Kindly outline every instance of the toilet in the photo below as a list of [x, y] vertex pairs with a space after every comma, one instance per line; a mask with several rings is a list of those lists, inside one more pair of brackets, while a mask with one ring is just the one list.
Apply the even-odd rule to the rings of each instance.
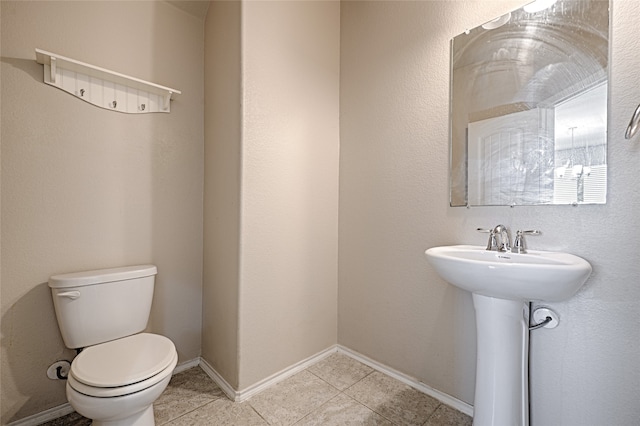
[[132, 425], [147, 426], [154, 425], [153, 404], [167, 386], [178, 359], [177, 352], [172, 341], [164, 336], [142, 332], [146, 327], [150, 312], [157, 269], [154, 265], [142, 265], [55, 275], [49, 279], [57, 319], [65, 345], [69, 348], [82, 350], [72, 362], [66, 386], [66, 393], [69, 403], [78, 413], [92, 420], [94, 426], [127, 426]]

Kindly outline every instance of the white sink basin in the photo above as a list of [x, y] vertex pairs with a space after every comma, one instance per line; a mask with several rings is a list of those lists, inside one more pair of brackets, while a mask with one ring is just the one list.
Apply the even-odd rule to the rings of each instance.
[[592, 270], [590, 264], [582, 258], [570, 254], [529, 250], [525, 255], [506, 252], [487, 251], [483, 246], [458, 245], [429, 248], [425, 253], [429, 262], [443, 279], [460, 288], [476, 294], [510, 300], [559, 302], [573, 296], [588, 278]]

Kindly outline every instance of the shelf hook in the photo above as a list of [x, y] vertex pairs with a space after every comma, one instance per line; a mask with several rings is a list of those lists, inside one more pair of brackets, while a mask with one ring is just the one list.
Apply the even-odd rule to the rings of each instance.
[[164, 105], [163, 109], [167, 110], [168, 109], [169, 109], [171, 97], [172, 97], [173, 92], [169, 91], [168, 91], [164, 99]]
[[52, 83], [56, 83], [56, 58], [52, 56], [50, 58], [50, 76]]

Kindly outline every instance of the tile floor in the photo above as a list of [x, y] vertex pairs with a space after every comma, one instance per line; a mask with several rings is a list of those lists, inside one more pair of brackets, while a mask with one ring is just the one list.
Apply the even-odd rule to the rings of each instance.
[[[343, 354], [335, 353], [287, 379], [253, 396], [243, 403], [235, 403], [229, 400], [213, 381], [198, 367], [176, 374], [154, 406], [156, 425], [181, 426], [204, 425], [305, 425], [388, 425], [471, 426], [473, 420], [464, 414], [403, 383], [373, 369]], [[75, 413], [44, 424], [48, 426], [89, 426], [90, 421]]]

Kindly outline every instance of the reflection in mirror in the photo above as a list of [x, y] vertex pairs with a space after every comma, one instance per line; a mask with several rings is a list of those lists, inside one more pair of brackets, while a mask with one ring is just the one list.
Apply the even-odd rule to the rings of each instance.
[[565, 204], [606, 203], [607, 103], [609, 24], [609, 2], [599, 0], [539, 0], [523, 8], [506, 14], [455, 37], [452, 41], [450, 182], [452, 206]]

